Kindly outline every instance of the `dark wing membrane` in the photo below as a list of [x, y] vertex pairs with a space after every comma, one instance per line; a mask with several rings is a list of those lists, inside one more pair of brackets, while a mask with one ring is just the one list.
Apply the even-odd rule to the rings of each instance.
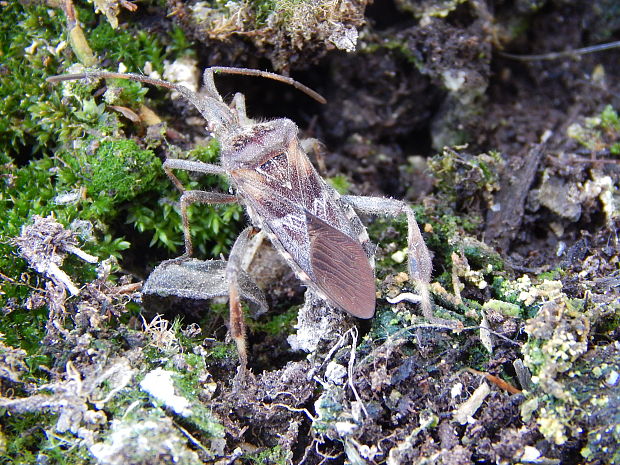
[[310, 213], [306, 212], [306, 217], [310, 240], [310, 260], [315, 278], [315, 285], [327, 295], [328, 299], [347, 312], [359, 318], [369, 319], [373, 317], [375, 310], [375, 291], [374, 274], [367, 256], [360, 243], [334, 228]]

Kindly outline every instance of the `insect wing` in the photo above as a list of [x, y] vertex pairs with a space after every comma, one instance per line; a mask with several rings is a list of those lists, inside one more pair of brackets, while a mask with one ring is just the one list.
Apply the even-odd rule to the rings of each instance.
[[360, 243], [306, 211], [306, 217], [310, 242], [310, 260], [313, 270], [317, 287], [327, 295], [330, 300], [349, 313], [359, 318], [368, 319], [374, 315], [375, 309], [375, 290], [374, 275], [367, 256]]
[[374, 275], [367, 256], [360, 242], [354, 236], [346, 214], [334, 199], [334, 195], [321, 179], [300, 147], [296, 143], [283, 152], [275, 153], [253, 169], [239, 169], [230, 171], [238, 190], [238, 194], [245, 199], [246, 204], [258, 213], [263, 224], [269, 228], [275, 237], [270, 237], [274, 245], [290, 256], [295, 265], [307, 275], [301, 277], [317, 287], [332, 303], [358, 318], [372, 318], [375, 308], [375, 292]]

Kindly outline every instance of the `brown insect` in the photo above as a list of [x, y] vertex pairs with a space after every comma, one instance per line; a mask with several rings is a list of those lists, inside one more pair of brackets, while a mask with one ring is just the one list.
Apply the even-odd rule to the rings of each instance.
[[[412, 211], [406, 203], [393, 199], [340, 195], [321, 178], [309, 160], [298, 137], [298, 128], [291, 120], [284, 118], [258, 123], [246, 117], [244, 95], [237, 93], [229, 106], [224, 102], [214, 84], [214, 73], [227, 73], [259, 76], [283, 81], [303, 91], [320, 102], [326, 102], [320, 95], [292, 79], [266, 72], [242, 68], [212, 67], [204, 71], [205, 93], [200, 95], [182, 86], [144, 76], [96, 71], [48, 78], [51, 82], [89, 78], [116, 78], [129, 79], [176, 90], [195, 106], [209, 124], [208, 128], [219, 141], [221, 148], [221, 165], [169, 158], [164, 164], [165, 172], [182, 193], [180, 201], [184, 230], [186, 254], [181, 259], [192, 255], [192, 245], [186, 207], [192, 203], [222, 204], [239, 202], [245, 207], [253, 226], [264, 231], [274, 246], [312, 293], [316, 294], [330, 305], [361, 319], [373, 318], [375, 310], [374, 248], [355, 210], [368, 214], [406, 215], [408, 222], [408, 261], [410, 278], [417, 288], [423, 312], [428, 317], [433, 317], [428, 289], [431, 272], [431, 259]], [[240, 235], [233, 247], [225, 267], [230, 306], [230, 332], [238, 347], [242, 370], [247, 365], [247, 354], [243, 316], [240, 299], [248, 296], [240, 282], [242, 257], [253, 228], [248, 226]], [[228, 177], [233, 194], [186, 190], [174, 174], [175, 169]]]

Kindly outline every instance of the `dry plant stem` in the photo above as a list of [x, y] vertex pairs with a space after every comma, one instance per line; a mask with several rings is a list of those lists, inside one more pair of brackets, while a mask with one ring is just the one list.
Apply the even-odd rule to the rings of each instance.
[[465, 370], [473, 374], [478, 375], [484, 377], [488, 381], [494, 384], [500, 388], [512, 394], [518, 394], [523, 392], [506, 381], [498, 377], [487, 372], [483, 372], [472, 368], [466, 368]]
[[514, 54], [502, 52], [498, 52], [501, 56], [519, 61], [526, 61], [549, 60], [571, 57], [608, 50], [616, 48], [620, 48], [620, 40], [608, 43], [602, 44], [575, 49], [559, 52], [553, 52], [544, 54], [526, 55]]
[[354, 375], [355, 353], [357, 346], [357, 342], [358, 332], [356, 327], [352, 327], [350, 331], [351, 335], [351, 348], [349, 361], [348, 366], [348, 383], [357, 401], [360, 405], [363, 411], [367, 418], [369, 417], [368, 412], [358, 393], [354, 383]]
[[78, 20], [72, 0], [65, 0], [64, 9], [67, 20], [67, 26], [69, 39], [71, 46], [81, 63], [86, 66], [95, 66], [97, 59], [90, 47]]

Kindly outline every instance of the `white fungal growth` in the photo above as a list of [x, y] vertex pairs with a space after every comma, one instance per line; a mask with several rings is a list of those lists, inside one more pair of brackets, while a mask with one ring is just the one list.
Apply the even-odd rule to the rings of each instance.
[[146, 375], [140, 383], [140, 387], [149, 394], [179, 415], [186, 417], [191, 415], [190, 402], [185, 398], [176, 394], [173, 379], [174, 372], [162, 369], [163, 368], [157, 368]]

